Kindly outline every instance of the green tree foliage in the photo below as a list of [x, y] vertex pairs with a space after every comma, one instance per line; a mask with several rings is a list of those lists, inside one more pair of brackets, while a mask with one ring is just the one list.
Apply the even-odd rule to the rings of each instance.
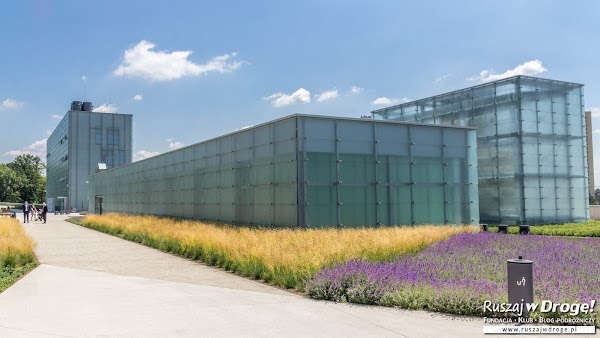
[[[4, 200], [2, 193], [0, 191], [0, 200], [11, 202], [21, 202], [25, 200], [36, 203], [40, 203], [46, 200], [45, 192], [46, 178], [42, 175], [45, 165], [42, 160], [37, 156], [27, 154], [17, 156], [11, 163], [3, 166], [8, 169], [5, 175], [7, 183], [13, 182], [6, 190], [11, 191], [13, 195], [9, 195], [10, 200]], [[0, 170], [0, 182], [4, 182], [2, 177], [3, 173]]]
[[7, 166], [6, 164], [0, 163], [0, 201], [9, 202], [19, 202], [20, 198], [18, 190], [14, 190], [20, 185], [18, 182], [19, 179], [14, 171]]

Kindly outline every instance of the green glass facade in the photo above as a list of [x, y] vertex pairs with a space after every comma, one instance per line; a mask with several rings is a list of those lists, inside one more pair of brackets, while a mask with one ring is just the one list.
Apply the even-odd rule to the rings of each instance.
[[583, 104], [583, 86], [579, 84], [522, 76], [514, 77], [371, 112], [375, 120], [406, 121], [447, 125], [473, 126], [477, 128], [477, 139], [480, 217], [483, 222], [532, 224], [588, 220], [586, 133]]
[[[90, 176], [90, 202], [102, 197], [102, 212], [150, 214], [222, 221], [226, 222], [290, 227], [367, 226], [422, 224], [477, 224], [479, 220], [475, 129], [466, 127], [427, 126], [416, 124], [302, 115], [293, 115], [97, 174]], [[99, 206], [92, 202], [89, 210], [97, 213]]]

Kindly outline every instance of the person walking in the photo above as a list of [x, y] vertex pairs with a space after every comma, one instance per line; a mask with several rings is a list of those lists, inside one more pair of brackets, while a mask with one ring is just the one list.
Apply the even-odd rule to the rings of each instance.
[[25, 201], [23, 205], [24, 223], [29, 223], [29, 213], [31, 208], [27, 201]]
[[47, 216], [48, 208], [45, 202], [44, 202], [41, 210], [43, 219], [43, 224], [46, 224], [47, 220]]
[[33, 202], [30, 206], [31, 213], [30, 216], [31, 221], [34, 222], [38, 219], [38, 214], [37, 216], [38, 211], [34, 203]]

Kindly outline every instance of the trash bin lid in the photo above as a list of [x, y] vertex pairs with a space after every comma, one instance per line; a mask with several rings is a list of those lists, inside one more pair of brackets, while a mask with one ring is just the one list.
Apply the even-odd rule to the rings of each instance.
[[506, 261], [511, 263], [526, 264], [532, 264], [533, 262], [534, 261], [523, 259], [509, 259]]

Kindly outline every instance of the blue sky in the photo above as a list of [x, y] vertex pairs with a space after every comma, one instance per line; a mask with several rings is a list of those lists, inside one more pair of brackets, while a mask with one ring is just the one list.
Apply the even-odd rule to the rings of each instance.
[[[585, 84], [585, 107], [595, 113], [593, 128], [600, 134], [600, 2], [596, 1], [295, 1], [16, 1], [0, 0], [0, 119], [12, 123], [0, 132], [0, 162], [9, 162], [17, 154], [25, 152], [45, 155], [45, 140], [68, 109], [72, 100], [91, 100], [98, 109], [134, 114], [134, 157], [139, 158], [191, 144], [251, 125], [294, 113], [301, 113], [357, 117], [392, 103], [421, 98], [477, 84], [490, 77], [519, 73]], [[600, 174], [600, 143], [595, 142], [596, 171]]]

